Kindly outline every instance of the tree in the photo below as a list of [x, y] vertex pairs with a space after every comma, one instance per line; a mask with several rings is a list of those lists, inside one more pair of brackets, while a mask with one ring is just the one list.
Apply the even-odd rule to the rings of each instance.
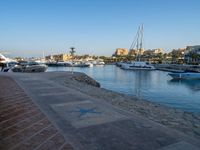
[[183, 57], [183, 55], [181, 51], [179, 50], [175, 50], [175, 48], [172, 52], [172, 59], [173, 63], [178, 63], [180, 59], [181, 60]]
[[71, 56], [73, 57], [75, 53], [75, 48], [74, 47], [70, 47], [71, 50], [70, 51]]
[[72, 70], [71, 71], [73, 75], [73, 60], [75, 52], [75, 48], [73, 47], [69, 48], [71, 49], [70, 52], [70, 53], [72, 57]]

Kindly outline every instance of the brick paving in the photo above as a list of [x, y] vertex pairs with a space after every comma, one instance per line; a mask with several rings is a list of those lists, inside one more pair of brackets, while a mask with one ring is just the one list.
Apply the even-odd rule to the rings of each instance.
[[65, 139], [43, 113], [39, 109], [26, 94], [18, 85], [14, 80], [8, 77], [0, 77], [0, 150], [8, 150], [6, 149], [14, 150], [48, 150], [72, 150], [74, 149]]

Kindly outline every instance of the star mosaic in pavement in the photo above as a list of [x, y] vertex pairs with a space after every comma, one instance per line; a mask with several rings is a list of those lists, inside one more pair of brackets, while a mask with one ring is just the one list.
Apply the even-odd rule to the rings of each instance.
[[77, 110], [69, 111], [71, 112], [75, 112], [79, 113], [79, 117], [86, 116], [84, 115], [91, 114], [101, 114], [101, 112], [97, 112], [96, 109], [97, 108], [89, 108], [91, 109], [85, 108], [77, 108]]

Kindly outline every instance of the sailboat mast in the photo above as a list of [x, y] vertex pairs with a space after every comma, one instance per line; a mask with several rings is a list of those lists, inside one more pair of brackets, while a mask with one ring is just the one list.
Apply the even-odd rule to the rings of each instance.
[[139, 49], [139, 42], [140, 30], [140, 26], [139, 26], [137, 34], [137, 39], [136, 46], [137, 52]]
[[143, 24], [139, 26], [138, 29], [138, 30], [134, 39], [134, 40], [131, 45], [130, 50], [134, 49], [135, 47], [137, 52], [136, 59], [138, 61], [140, 61], [140, 58], [141, 52], [143, 48], [143, 33], [144, 29], [143, 28]]
[[45, 57], [44, 51], [43, 50], [43, 60]]
[[143, 27], [143, 23], [141, 26], [140, 35], [141, 35], [140, 39], [141, 37], [140, 42], [140, 50], [142, 50], [143, 46], [143, 29], [144, 31]]

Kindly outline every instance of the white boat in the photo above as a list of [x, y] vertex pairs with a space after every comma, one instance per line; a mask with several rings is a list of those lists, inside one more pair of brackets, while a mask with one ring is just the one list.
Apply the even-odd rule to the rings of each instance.
[[74, 64], [71, 66], [76, 67], [90, 67], [90, 65], [91, 64], [87, 63], [81, 61], [77, 61], [72, 63]]
[[137, 57], [137, 61], [135, 61], [127, 63], [120, 63], [120, 65], [122, 69], [133, 70], [154, 70], [156, 69], [151, 63], [143, 61], [140, 61], [140, 58], [141, 52], [143, 49], [143, 23], [139, 28], [136, 35], [135, 39], [132, 44], [130, 48], [130, 50], [135, 48], [135, 46], [137, 51], [138, 51]]
[[105, 65], [105, 62], [103, 60], [99, 59], [96, 60], [92, 62], [94, 66], [95, 65], [101, 65], [99, 66]]
[[93, 67], [93, 63], [89, 62], [89, 61], [85, 62], [83, 63], [90, 66], [87, 67]]
[[43, 64], [39, 64], [36, 62], [28, 62], [24, 61], [26, 62], [21, 62], [17, 65], [16, 65], [10, 69], [14, 72], [30, 72], [28, 73], [35, 72], [44, 72], [46, 71], [48, 67], [47, 66]]
[[122, 69], [131, 70], [155, 70], [156, 69], [153, 65], [148, 62], [138, 61], [133, 61], [135, 62], [125, 63], [121, 63], [121, 67]]
[[0, 61], [1, 71], [3, 72], [7, 72], [11, 69], [10, 68], [17, 64], [17, 61], [14, 60], [6, 57], [2, 54], [0, 52]]
[[186, 72], [182, 73], [168, 73], [168, 75], [172, 77], [174, 79], [200, 79], [200, 73], [190, 72]]

